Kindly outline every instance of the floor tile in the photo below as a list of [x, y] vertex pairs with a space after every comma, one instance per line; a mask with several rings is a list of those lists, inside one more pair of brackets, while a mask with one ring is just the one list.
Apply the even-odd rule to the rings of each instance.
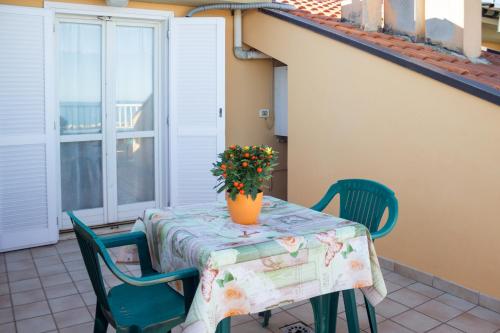
[[21, 292], [30, 290], [39, 289], [41, 288], [41, 283], [39, 279], [40, 278], [32, 278], [34, 279], [29, 279], [20, 281], [10, 282], [10, 288], [12, 293]]
[[395, 283], [404, 287], [415, 283], [416, 281], [405, 277], [399, 274], [393, 272], [384, 276], [385, 280]]
[[0, 324], [6, 323], [14, 321], [14, 317], [13, 315], [12, 308], [3, 308], [5, 309], [0, 309]]
[[463, 313], [463, 311], [440, 302], [433, 300], [431, 300], [415, 308], [418, 311], [435, 319], [445, 322]]
[[63, 333], [92, 333], [93, 331], [94, 326], [94, 322], [90, 322], [82, 324], [76, 326], [72, 326], [67, 328], [62, 329], [58, 332]]
[[391, 299], [409, 307], [414, 307], [423, 303], [429, 300], [429, 298], [423, 295], [413, 291], [406, 288], [402, 288], [402, 289], [388, 295], [387, 297]]
[[463, 314], [447, 322], [447, 324], [454, 327], [467, 333], [492, 333], [497, 331], [500, 327], [490, 322], [475, 316], [469, 313], [463, 313]]
[[28, 303], [30, 304], [19, 305], [14, 307], [14, 315], [16, 320], [21, 320], [40, 316], [50, 314], [50, 309], [48, 305], [47, 301], [38, 301], [40, 302]]
[[467, 312], [469, 313], [484, 320], [486, 320], [498, 326], [500, 330], [500, 313], [495, 312], [480, 306], [478, 306]]
[[66, 283], [68, 284], [64, 284], [45, 288], [45, 292], [47, 296], [47, 298], [51, 299], [78, 293], [77, 289], [76, 288], [73, 283]]
[[90, 280], [82, 280], [80, 281], [74, 282], [75, 285], [79, 293], [83, 293], [85, 292], [92, 291], [93, 289], [92, 282], [91, 284]]
[[[269, 329], [274, 332], [278, 332], [281, 327], [300, 321], [289, 313], [285, 311], [281, 311], [273, 315], [270, 320], [268, 328]], [[257, 322], [262, 323], [262, 319]]]
[[34, 263], [32, 259], [27, 259], [29, 260], [21, 260], [17, 261], [7, 262], [7, 272], [12, 272], [26, 270], [31, 269], [35, 269], [35, 267]]
[[409, 310], [392, 318], [391, 320], [408, 328], [414, 331], [419, 332], [425, 332], [437, 326], [442, 323], [432, 318], [413, 310]]
[[78, 252], [73, 252], [62, 255], [61, 254], [61, 258], [64, 263], [76, 260], [83, 260], [83, 258], [80, 251], [76, 251]]
[[52, 316], [50, 315], [41, 316], [29, 319], [23, 320], [16, 322], [18, 333], [36, 333], [47, 332], [56, 329], [56, 326]]
[[9, 294], [5, 294], [7, 295], [1, 295], [0, 298], [0, 309], [3, 308], [11, 307], [12, 305], [11, 299]]
[[297, 318], [301, 321], [308, 325], [314, 323], [314, 317], [311, 304], [307, 303], [287, 310], [285, 310], [293, 316]]
[[15, 323], [13, 322], [10, 323], [0, 324], [0, 332], [5, 333], [16, 333], [16, 330]]
[[[367, 314], [366, 309], [367, 308], [363, 305], [364, 306], [359, 306], [357, 307], [359, 326], [361, 330], [364, 330], [368, 328], [369, 328], [369, 323]], [[381, 323], [385, 318], [379, 314], [377, 312], [376, 317], [377, 323]], [[344, 312], [338, 316], [344, 320], [346, 320], [346, 313]]]
[[89, 276], [86, 270], [84, 269], [82, 270], [70, 271], [69, 274], [71, 276], [72, 280], [76, 282], [77, 281], [85, 280], [89, 279]]
[[30, 250], [18, 250], [20, 251], [15, 251], [7, 252], [5, 255], [5, 262], [7, 263], [21, 261], [33, 259], [31, 255]]
[[393, 301], [387, 298], [375, 307], [376, 312], [386, 318], [390, 318], [403, 312], [408, 310], [409, 308], [408, 307], [401, 304]]
[[58, 254], [56, 249], [55, 246], [44, 246], [40, 247], [36, 247], [31, 249], [31, 254], [34, 259], [43, 257], [56, 255]]
[[257, 321], [252, 321], [246, 323], [235, 326], [231, 329], [232, 332], [239, 333], [268, 333], [272, 331], [262, 327]]
[[80, 260], [76, 260], [63, 263], [68, 271], [80, 270], [85, 269], [85, 265], [83, 259], [78, 259]]
[[23, 292], [17, 293], [12, 294], [12, 298], [13, 304], [14, 306], [26, 304], [45, 300], [45, 295], [42, 289], [36, 289], [27, 291]]
[[240, 324], [255, 320], [252, 316], [248, 315], [241, 315], [237, 316], [231, 317], [231, 326], [233, 326], [240, 325]]
[[387, 280], [388, 281], [385, 281], [386, 288], [388, 293], [391, 293], [400, 289], [403, 288], [402, 286]]
[[443, 324], [427, 332], [428, 333], [463, 333], [463, 332], [453, 327], [446, 324]]
[[3, 295], [8, 294], [10, 289], [8, 283], [0, 283], [0, 295]]
[[59, 255], [53, 255], [51, 256], [43, 257], [34, 259], [35, 264], [37, 267], [50, 266], [60, 264], [62, 264], [62, 260], [60, 259]]
[[95, 291], [91, 291], [80, 294], [80, 295], [87, 306], [94, 305], [96, 304], [96, 296], [94, 292]]
[[78, 308], [61, 312], [55, 313], [54, 316], [57, 325], [59, 329], [77, 325], [92, 321], [92, 318], [86, 307]]
[[70, 295], [58, 298], [52, 299], [49, 300], [49, 304], [52, 311], [54, 313], [72, 309], [85, 306], [85, 305], [82, 299], [79, 294], [73, 294], [75, 295]]
[[37, 266], [38, 271], [40, 276], [48, 276], [63, 273], [67, 272], [66, 271], [66, 267], [62, 264], [56, 264], [54, 265], [47, 265]]
[[446, 293], [436, 298], [435, 300], [448, 305], [459, 309], [465, 311], [472, 309], [475, 305], [467, 301], [449, 294]]
[[414, 332], [390, 320], [387, 320], [378, 325], [378, 331], [381, 333], [412, 333]]
[[63, 284], [72, 282], [72, 280], [69, 274], [65, 272], [61, 273], [59, 273], [54, 275], [50, 275], [42, 276], [40, 277], [42, 285], [45, 287], [49, 287]]
[[408, 286], [407, 288], [411, 290], [419, 293], [430, 298], [434, 298], [444, 294], [444, 292], [440, 290], [430, 286], [418, 282], [416, 283]]
[[33, 268], [17, 271], [9, 271], [8, 273], [8, 277], [9, 281], [19, 281], [28, 279], [35, 278], [39, 275], [38, 274], [34, 266], [33, 267]]

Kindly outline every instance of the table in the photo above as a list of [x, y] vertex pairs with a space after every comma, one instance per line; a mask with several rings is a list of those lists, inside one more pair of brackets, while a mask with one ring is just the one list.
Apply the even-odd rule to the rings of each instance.
[[232, 316], [259, 312], [332, 292], [359, 287], [372, 305], [378, 304], [387, 294], [377, 257], [368, 230], [362, 225], [271, 197], [265, 196], [259, 225], [244, 226], [233, 223], [229, 216], [225, 202], [192, 205], [160, 210], [156, 209], [146, 210], [144, 214], [144, 222], [154, 268], [162, 273], [188, 267], [197, 267], [200, 272], [200, 283], [182, 330], [186, 333], [213, 333], [222, 319]]

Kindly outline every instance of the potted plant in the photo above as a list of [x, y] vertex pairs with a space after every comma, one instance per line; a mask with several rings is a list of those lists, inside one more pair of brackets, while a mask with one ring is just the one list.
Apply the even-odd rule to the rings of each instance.
[[246, 146], [232, 145], [219, 155], [219, 160], [213, 164], [212, 174], [217, 177], [218, 184], [215, 187], [218, 193], [225, 191], [229, 212], [233, 221], [240, 224], [254, 224], [258, 223], [258, 218], [262, 205], [263, 189], [266, 183], [271, 179], [273, 170], [277, 165], [277, 152], [270, 147], [265, 145], [253, 146]]

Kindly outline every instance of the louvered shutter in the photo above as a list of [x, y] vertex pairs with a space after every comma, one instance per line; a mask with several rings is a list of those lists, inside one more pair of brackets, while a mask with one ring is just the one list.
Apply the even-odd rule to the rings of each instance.
[[8, 6], [0, 6], [0, 251], [22, 248], [57, 242], [58, 236], [56, 213], [56, 204], [54, 152], [55, 145], [54, 138], [53, 78], [50, 73], [53, 68], [53, 13], [43, 9]]
[[170, 23], [169, 54], [169, 77], [170, 87], [169, 91], [170, 167], [170, 202], [171, 206], [214, 201], [218, 198], [214, 189], [216, 179], [211, 175], [210, 170], [219, 153], [224, 150], [224, 110], [224, 74], [225, 31], [223, 18], [173, 18]]

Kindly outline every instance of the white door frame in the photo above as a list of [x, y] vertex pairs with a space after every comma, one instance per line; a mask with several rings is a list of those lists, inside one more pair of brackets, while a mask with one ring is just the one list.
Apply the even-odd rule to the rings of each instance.
[[[53, 11], [54, 15], [70, 18], [81, 19], [86, 17], [109, 16], [119, 19], [127, 19], [141, 21], [156, 22], [159, 26], [155, 47], [160, 49], [156, 53], [161, 58], [157, 60], [159, 70], [154, 79], [158, 81], [157, 88], [154, 92], [157, 97], [154, 101], [157, 103], [156, 114], [157, 119], [155, 133], [158, 139], [155, 143], [155, 155], [159, 157], [155, 164], [155, 173], [156, 181], [159, 185], [154, 198], [160, 206], [166, 206], [168, 202], [168, 183], [167, 164], [165, 160], [169, 157], [168, 146], [168, 128], [167, 124], [168, 106], [167, 100], [168, 84], [168, 27], [169, 20], [174, 16], [173, 12], [166, 11], [102, 6], [44, 1], [44, 7]], [[69, 219], [62, 213], [61, 200], [60, 155], [60, 143], [58, 138], [55, 143], [57, 152], [56, 153], [57, 190], [58, 196], [57, 209], [60, 228], [67, 228], [71, 226], [62, 222]], [[107, 190], [106, 184], [103, 184], [104, 208], [105, 217], [110, 216], [106, 211]], [[108, 75], [108, 68], [103, 66], [103, 81]], [[59, 138], [59, 119], [55, 119], [57, 131], [56, 137]], [[103, 133], [106, 127], [105, 122], [109, 121], [103, 114]], [[110, 91], [108, 87], [103, 95], [103, 104], [105, 103], [106, 93]], [[54, 98], [54, 105], [57, 105], [57, 92]], [[105, 156], [103, 156], [103, 168], [106, 168]], [[103, 155], [108, 147], [103, 146]], [[51, 71], [55, 73], [55, 65]], [[165, 163], [159, 163], [162, 158]], [[109, 114], [113, 112], [104, 111]], [[105, 105], [105, 110], [109, 106]]]

